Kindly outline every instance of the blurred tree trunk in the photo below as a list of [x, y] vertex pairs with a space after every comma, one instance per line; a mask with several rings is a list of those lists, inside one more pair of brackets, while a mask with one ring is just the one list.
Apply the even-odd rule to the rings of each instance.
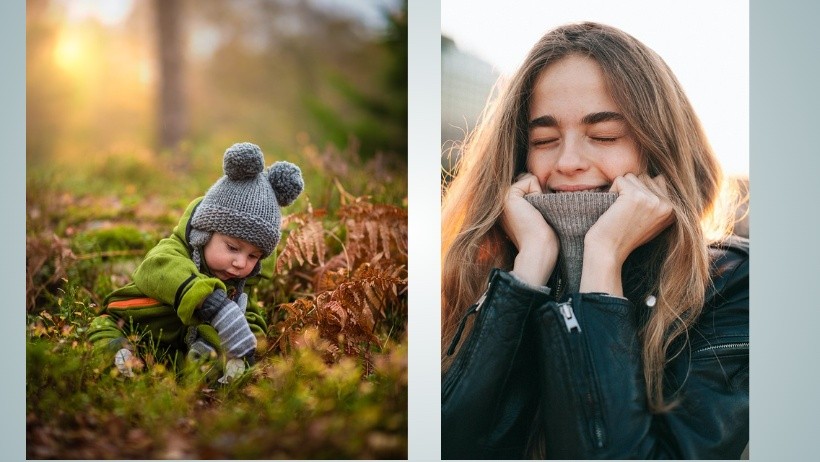
[[[188, 120], [184, 81], [184, 65], [183, 0], [154, 0], [155, 11], [158, 34], [159, 76], [158, 130], [159, 138], [159, 149], [173, 153], [177, 150], [188, 129]], [[183, 167], [188, 163], [183, 159], [176, 158], [174, 164], [178, 167]]]

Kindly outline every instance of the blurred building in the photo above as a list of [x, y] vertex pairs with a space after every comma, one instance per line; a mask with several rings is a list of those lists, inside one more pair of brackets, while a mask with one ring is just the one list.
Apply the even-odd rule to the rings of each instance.
[[749, 181], [749, 177], [739, 177], [734, 179], [739, 196], [741, 199], [735, 213], [735, 220], [734, 232], [735, 234], [746, 238], [750, 237], [749, 230], [749, 200], [750, 194]]
[[460, 50], [451, 38], [441, 35], [441, 126], [442, 166], [447, 170], [455, 159], [457, 153], [448, 154], [453, 143], [461, 141], [469, 131], [473, 129], [483, 109], [500, 74], [493, 66], [474, 55]]

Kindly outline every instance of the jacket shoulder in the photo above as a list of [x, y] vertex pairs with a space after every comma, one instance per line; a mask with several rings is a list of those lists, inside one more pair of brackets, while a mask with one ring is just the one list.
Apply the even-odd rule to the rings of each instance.
[[704, 308], [695, 326], [697, 334], [692, 337], [693, 343], [714, 343], [722, 339], [743, 342], [748, 342], [749, 312], [749, 239], [733, 237], [709, 247], [712, 256], [711, 281], [706, 294]]
[[749, 254], [750, 242], [748, 238], [732, 235], [720, 241], [710, 244], [710, 251], [715, 259], [722, 256], [740, 258], [748, 258]]
[[706, 300], [708, 301], [734, 286], [745, 286], [748, 295], [749, 251], [749, 239], [736, 236], [732, 236], [724, 240], [710, 245], [711, 265], [711, 287], [707, 294]]

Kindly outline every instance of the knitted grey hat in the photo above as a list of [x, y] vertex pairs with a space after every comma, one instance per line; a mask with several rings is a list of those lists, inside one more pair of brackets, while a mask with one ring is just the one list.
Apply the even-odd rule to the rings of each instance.
[[593, 192], [575, 192], [571, 193], [530, 194], [524, 197], [530, 203], [541, 213], [559, 237], [560, 245], [560, 254], [563, 259], [567, 293], [573, 293], [579, 290], [583, 259], [584, 238], [587, 232], [603, 213], [614, 203], [619, 195], [615, 193]]
[[292, 163], [280, 161], [265, 169], [263, 153], [257, 145], [245, 142], [235, 144], [225, 151], [223, 161], [224, 175], [209, 189], [192, 216], [189, 243], [196, 248], [203, 246], [215, 232], [244, 240], [260, 248], [263, 252], [262, 258], [269, 256], [277, 245], [280, 238], [281, 218], [280, 207], [290, 205], [303, 190], [304, 184], [300, 169]]

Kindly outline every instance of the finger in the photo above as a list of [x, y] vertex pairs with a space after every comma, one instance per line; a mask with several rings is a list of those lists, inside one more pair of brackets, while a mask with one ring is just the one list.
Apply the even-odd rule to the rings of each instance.
[[510, 188], [511, 193], [518, 197], [522, 197], [528, 194], [537, 193], [543, 193], [540, 183], [535, 175], [525, 172], [518, 176], [516, 181]]
[[622, 194], [627, 191], [637, 189], [635, 188], [640, 188], [640, 182], [634, 174], [628, 173], [621, 176], [616, 177], [613, 181], [611, 186], [608, 192]]
[[665, 179], [661, 176], [652, 179], [648, 174], [640, 174], [639, 176], [632, 173], [627, 173], [620, 177], [616, 177], [609, 192], [615, 192], [622, 194], [629, 191], [639, 193], [648, 194], [662, 198], [666, 198], [666, 186]]
[[660, 174], [651, 179], [651, 180], [660, 190], [662, 192], [666, 195], [668, 194], [668, 186], [664, 175]]
[[672, 224], [677, 219], [674, 213], [674, 209], [668, 195], [668, 185], [664, 175], [660, 174], [654, 177], [650, 177], [647, 173], [641, 178], [652, 193], [660, 199], [659, 207], [660, 213], [666, 216], [662, 223], [664, 228]]
[[[646, 189], [646, 185], [644, 180], [636, 174], [630, 172], [623, 175], [624, 180], [627, 182], [630, 187], [637, 189]], [[643, 176], [646, 174], [642, 175]]]
[[643, 174], [638, 178], [646, 187], [656, 195], [660, 197], [664, 198], [668, 197], [668, 186], [665, 177], [662, 175], [658, 175], [654, 177], [651, 177], [647, 174]]

